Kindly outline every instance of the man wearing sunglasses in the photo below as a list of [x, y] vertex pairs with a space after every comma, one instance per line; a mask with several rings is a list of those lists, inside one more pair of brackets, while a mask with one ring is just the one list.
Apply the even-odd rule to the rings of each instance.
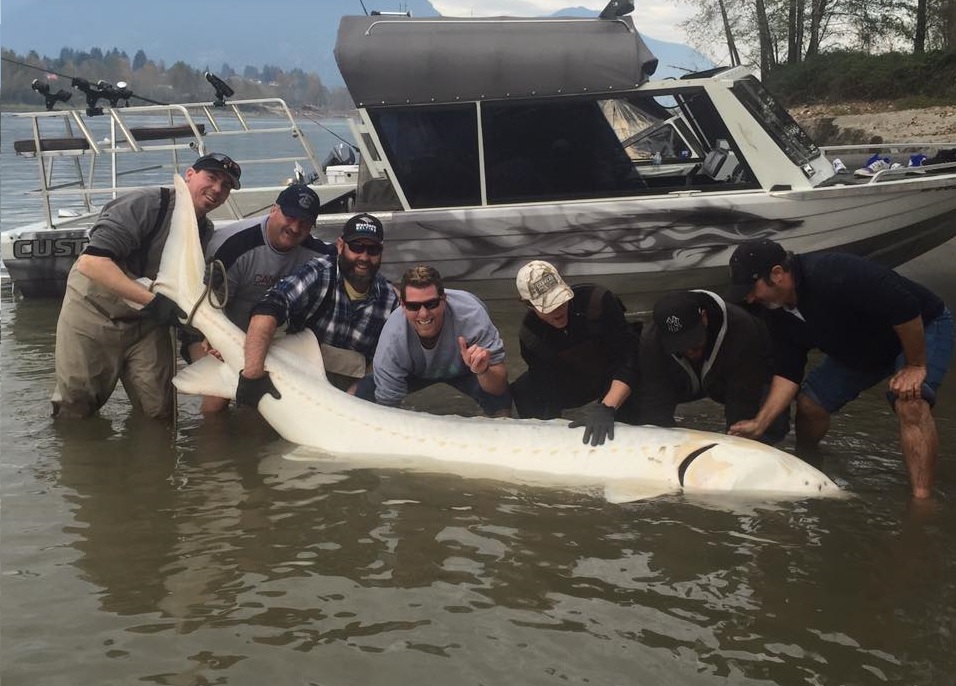
[[[175, 192], [165, 186], [128, 192], [106, 204], [90, 231], [90, 241], [70, 271], [57, 325], [55, 359], [55, 388], [51, 399], [55, 418], [84, 418], [95, 414], [111, 396], [118, 381], [122, 381], [133, 408], [155, 418], [166, 418], [172, 414], [174, 393], [171, 381], [176, 366], [169, 330], [184, 315], [171, 299], [148, 290], [137, 278], [156, 279], [176, 200]], [[240, 187], [241, 166], [224, 154], [212, 153], [199, 157], [185, 173], [185, 180], [198, 221], [201, 243], [206, 246], [214, 230], [206, 215], [223, 204], [232, 190]], [[133, 308], [129, 303], [143, 305], [142, 309]]]
[[373, 372], [359, 383], [356, 396], [388, 406], [399, 406], [408, 394], [439, 382], [446, 383], [475, 400], [486, 416], [510, 416], [512, 400], [508, 386], [503, 342], [482, 301], [466, 291], [444, 289], [441, 275], [433, 266], [420, 265], [405, 271], [399, 289], [403, 307], [389, 315], [374, 357]]
[[352, 216], [345, 224], [342, 234], [336, 241], [336, 253], [314, 257], [293, 273], [279, 280], [252, 309], [245, 344], [245, 365], [239, 376], [236, 404], [256, 407], [265, 393], [280, 397], [263, 365], [278, 326], [288, 323], [288, 334], [311, 328], [323, 349], [323, 357], [330, 380], [340, 388], [347, 388], [357, 379], [363, 376], [375, 352], [385, 321], [398, 305], [398, 297], [389, 282], [379, 273], [384, 246], [384, 229], [380, 220], [368, 213]]
[[[280, 192], [268, 214], [242, 220], [215, 231], [206, 250], [207, 262], [213, 264], [212, 279], [216, 291], [225, 296], [224, 311], [228, 318], [245, 332], [248, 327], [252, 309], [278, 280], [292, 273], [316, 256], [336, 253], [336, 247], [314, 237], [311, 232], [320, 211], [321, 201], [317, 194], [306, 184], [291, 184]], [[185, 356], [191, 363], [208, 354], [219, 356], [200, 335], [184, 336]], [[229, 399], [204, 395], [199, 409], [204, 415], [223, 411], [228, 407]]]

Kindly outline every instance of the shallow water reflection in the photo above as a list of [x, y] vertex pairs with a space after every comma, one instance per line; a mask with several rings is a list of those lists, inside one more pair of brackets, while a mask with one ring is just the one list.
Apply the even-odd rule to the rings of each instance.
[[[48, 415], [56, 305], [2, 300], [2, 595], [2, 670], [5, 684], [392, 684], [396, 683], [541, 684], [954, 684], [956, 613], [956, 542], [953, 507], [956, 479], [953, 385], [945, 386], [939, 412], [943, 452], [940, 497], [934, 505], [914, 509], [897, 449], [894, 419], [877, 393], [860, 400], [835, 426], [820, 466], [852, 491], [852, 498], [775, 504], [673, 496], [624, 505], [609, 505], [597, 492], [550, 489], [454, 476], [352, 466], [343, 461], [295, 462], [284, 458], [294, 450], [251, 412], [233, 412], [213, 423], [199, 420], [195, 400], [183, 399], [176, 430], [129, 415], [120, 397], [96, 421], [54, 425]], [[683, 408], [685, 417], [720, 427], [720, 412], [705, 403]]]
[[[293, 462], [282, 457], [293, 448], [245, 413], [234, 413], [215, 426], [187, 416], [175, 439], [162, 425], [130, 417], [58, 426], [32, 415], [47, 437], [7, 447], [5, 413], [4, 474], [15, 468], [20, 481], [4, 482], [4, 675], [12, 683], [194, 684], [439, 682], [628, 684], [633, 683], [946, 683], [956, 664], [952, 659], [954, 538], [949, 497], [923, 512], [910, 510], [900, 474], [889, 494], [872, 484], [855, 498], [727, 508], [727, 503], [675, 496], [621, 506], [607, 504], [597, 495], [438, 475]], [[23, 387], [36, 413], [45, 395]], [[20, 344], [4, 330], [4, 358]], [[3, 391], [17, 383], [4, 370]]]

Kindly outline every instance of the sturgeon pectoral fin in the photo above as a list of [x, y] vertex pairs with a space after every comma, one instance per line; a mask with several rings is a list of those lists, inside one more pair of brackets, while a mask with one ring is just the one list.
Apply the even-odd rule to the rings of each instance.
[[196, 362], [189, 365], [177, 373], [173, 380], [174, 384], [179, 391], [188, 394], [203, 395], [235, 399], [238, 376], [234, 374], [229, 366], [210, 355], [202, 358]]
[[635, 479], [620, 479], [609, 483], [605, 486], [604, 493], [605, 499], [611, 503], [618, 504], [653, 498], [677, 491], [673, 488], [669, 488], [666, 483]]

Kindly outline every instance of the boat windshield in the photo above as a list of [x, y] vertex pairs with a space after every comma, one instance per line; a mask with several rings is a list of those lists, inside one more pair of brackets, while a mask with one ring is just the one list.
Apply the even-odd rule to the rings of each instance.
[[803, 166], [820, 155], [820, 150], [810, 137], [771, 94], [763, 86], [753, 75], [736, 82], [730, 90], [785, 153], [795, 164]]

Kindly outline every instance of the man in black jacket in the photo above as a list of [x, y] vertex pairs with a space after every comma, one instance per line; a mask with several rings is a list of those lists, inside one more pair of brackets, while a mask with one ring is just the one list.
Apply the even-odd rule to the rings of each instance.
[[[669, 292], [655, 303], [652, 322], [645, 330], [641, 340], [640, 357], [640, 379], [636, 395], [640, 423], [674, 427], [676, 405], [707, 397], [725, 406], [726, 427], [755, 415], [769, 387], [773, 371], [772, 349], [769, 335], [764, 325], [741, 307], [726, 303], [720, 296], [705, 290]], [[764, 442], [774, 443], [782, 439], [789, 430], [789, 414], [782, 413], [761, 437]]]
[[522, 417], [549, 419], [561, 416], [571, 419], [570, 428], [584, 427], [584, 442], [594, 446], [603, 444], [606, 438], [613, 439], [614, 419], [634, 424], [633, 404], [630, 400], [636, 369], [638, 338], [633, 328], [625, 319], [623, 306], [613, 292], [590, 283], [569, 288], [551, 263], [535, 260], [522, 267], [515, 282], [521, 298], [529, 309], [519, 329], [520, 352], [529, 369], [512, 383], [512, 394], [518, 414]]
[[[763, 304], [774, 345], [775, 371], [770, 394], [754, 418], [734, 424], [730, 433], [753, 437], [761, 435], [772, 420], [797, 398], [796, 434], [798, 447], [815, 447], [829, 429], [831, 415], [869, 388], [889, 378], [887, 396], [900, 421], [902, 455], [907, 466], [914, 498], [931, 498], [938, 453], [938, 436], [932, 411], [938, 389], [951, 361], [954, 344], [952, 315], [942, 300], [926, 288], [882, 266], [853, 255], [838, 253], [795, 255], [773, 241], [764, 239], [742, 243], [731, 256], [731, 299]], [[823, 362], [804, 376], [808, 352], [815, 348], [826, 354]]]

